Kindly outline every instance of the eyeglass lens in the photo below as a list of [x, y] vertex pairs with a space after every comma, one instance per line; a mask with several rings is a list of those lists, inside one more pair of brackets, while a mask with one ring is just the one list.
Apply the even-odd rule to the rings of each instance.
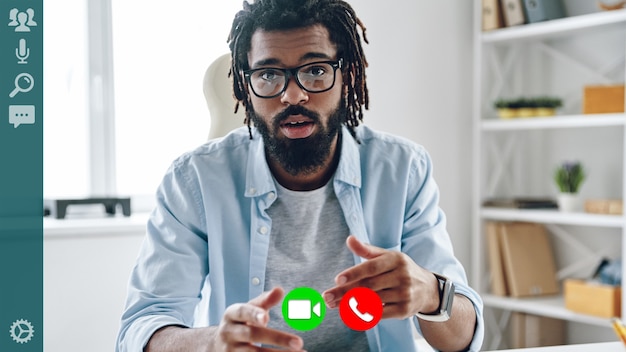
[[[271, 97], [276, 96], [283, 92], [287, 85], [288, 79], [292, 74], [292, 70], [273, 68], [253, 70], [250, 76], [250, 83], [255, 94], [264, 97]], [[321, 92], [329, 89], [333, 86], [335, 78], [335, 70], [331, 63], [313, 63], [298, 68], [295, 75], [297, 81], [302, 88], [310, 92]]]

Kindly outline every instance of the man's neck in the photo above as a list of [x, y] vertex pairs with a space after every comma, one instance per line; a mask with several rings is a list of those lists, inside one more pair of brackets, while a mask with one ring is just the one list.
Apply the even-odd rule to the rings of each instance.
[[328, 182], [336, 171], [339, 160], [340, 152], [341, 133], [338, 133], [330, 148], [330, 152], [324, 163], [313, 171], [304, 172], [294, 175], [286, 171], [278, 161], [268, 156], [268, 162], [270, 170], [277, 181], [285, 188], [295, 191], [308, 191], [320, 188]]

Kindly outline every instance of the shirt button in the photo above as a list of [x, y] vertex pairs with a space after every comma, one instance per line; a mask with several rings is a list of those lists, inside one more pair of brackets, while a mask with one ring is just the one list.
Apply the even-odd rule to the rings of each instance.
[[256, 193], [256, 189], [252, 187], [249, 189], [249, 193], [252, 195], [255, 195]]
[[273, 200], [275, 198], [275, 194], [274, 192], [270, 192], [269, 194], [268, 192], [268, 198], [269, 200]]
[[258, 277], [254, 277], [253, 279], [252, 277], [252, 283], [254, 286], [258, 286], [260, 283], [260, 279]]
[[261, 226], [258, 230], [259, 233], [263, 235], [266, 235], [268, 231], [268, 228], [265, 226]]

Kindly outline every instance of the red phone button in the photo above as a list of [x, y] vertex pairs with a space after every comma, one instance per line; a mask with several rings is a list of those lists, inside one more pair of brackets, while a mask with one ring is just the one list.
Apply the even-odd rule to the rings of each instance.
[[383, 311], [383, 304], [376, 292], [368, 288], [362, 287], [357, 287], [348, 291], [343, 297], [340, 302], [339, 309], [339, 314], [345, 325], [354, 330], [363, 331], [373, 328], [381, 319]]

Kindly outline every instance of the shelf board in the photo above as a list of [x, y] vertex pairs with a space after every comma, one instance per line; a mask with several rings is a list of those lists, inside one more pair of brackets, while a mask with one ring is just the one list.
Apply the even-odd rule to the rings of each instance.
[[607, 11], [568, 17], [548, 21], [529, 24], [509, 27], [481, 33], [481, 39], [483, 43], [511, 42], [517, 40], [523, 40], [547, 38], [570, 33], [575, 31], [614, 24], [621, 24], [626, 23], [626, 9]]
[[564, 300], [563, 296], [549, 296], [526, 298], [519, 298], [505, 297], [489, 294], [481, 294], [485, 306], [507, 310], [520, 312], [559, 319], [570, 321], [605, 327], [611, 327], [610, 319], [597, 317], [583, 314], [576, 313], [565, 308]]
[[626, 125], [626, 114], [622, 113], [612, 113], [608, 114], [592, 114], [570, 115], [543, 117], [517, 118], [509, 119], [494, 119], [481, 121], [481, 130], [486, 131], [526, 130], [539, 129], [553, 129], [574, 128], [595, 127], [618, 126], [622, 126]]
[[618, 215], [613, 215], [593, 214], [578, 212], [571, 213], [550, 209], [542, 209], [538, 210], [532, 209], [516, 209], [489, 207], [483, 207], [480, 214], [482, 219], [506, 221], [523, 221], [550, 224], [575, 225], [584, 226], [611, 227], [621, 228], [626, 224], [625, 217]]

